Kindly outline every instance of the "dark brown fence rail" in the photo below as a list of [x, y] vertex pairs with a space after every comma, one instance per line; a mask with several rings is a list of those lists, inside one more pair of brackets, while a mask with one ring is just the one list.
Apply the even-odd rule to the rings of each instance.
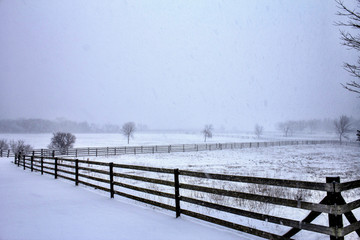
[[[228, 149], [235, 149], [250, 148], [265, 147], [278, 146], [314, 144], [339, 144], [339, 141], [329, 140], [302, 140], [300, 141], [288, 141], [266, 142], [255, 142], [233, 143], [224, 143], [202, 144], [188, 144], [166, 145], [144, 146], [132, 146], [110, 147], [99, 147], [77, 148], [71, 148], [62, 152], [56, 149], [36, 149], [26, 154], [49, 157], [62, 156], [80, 157], [93, 156], [109, 156], [113, 155], [140, 154], [169, 153], [176, 152], [185, 152], [208, 151]], [[16, 155], [10, 150], [0, 150], [0, 157], [13, 157]], [[355, 145], [360, 146], [360, 143], [352, 142], [343, 142], [344, 145]]]
[[[327, 235], [332, 239], [343, 239], [347, 235], [354, 232], [360, 237], [360, 223], [351, 211], [360, 208], [360, 200], [357, 194], [348, 204], [341, 193], [351, 193], [360, 189], [360, 180], [340, 184], [340, 177], [328, 177], [324, 183], [315, 182], [262, 178], [208, 173], [185, 170], [139, 166], [74, 159], [29, 155], [18, 155], [14, 162], [17, 166], [52, 175], [56, 178], [62, 178], [97, 189], [109, 192], [112, 199], [116, 195], [128, 198], [175, 212], [177, 218], [181, 214], [268, 239], [290, 239], [300, 231], [304, 230], [319, 234]], [[242, 209], [240, 204], [225, 204], [213, 201], [219, 197], [266, 204], [288, 208], [307, 212], [306, 218], [296, 219], [294, 213], [287, 217], [261, 213], [253, 209]], [[248, 184], [292, 190], [312, 191], [318, 193], [319, 201], [315, 202], [299, 198], [283, 197], [276, 194], [269, 194], [258, 192], [246, 192], [244, 184]], [[258, 221], [268, 224], [274, 224], [283, 228], [282, 232], [275, 233], [268, 229], [258, 229], [233, 220], [235, 218], [221, 218], [222, 214], [230, 214], [235, 216]], [[311, 223], [322, 214], [328, 215], [328, 224]], [[223, 188], [224, 183], [231, 183], [240, 184], [236, 190]], [[207, 181], [218, 181], [221, 185], [212, 185]], [[343, 216], [348, 220], [349, 224], [344, 227]], [[211, 210], [221, 214], [210, 214]], [[207, 197], [198, 196], [207, 193]]]

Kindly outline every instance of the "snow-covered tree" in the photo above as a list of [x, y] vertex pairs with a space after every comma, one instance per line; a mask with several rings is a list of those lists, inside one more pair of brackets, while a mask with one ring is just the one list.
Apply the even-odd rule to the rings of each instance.
[[258, 139], [259, 138], [260, 138], [263, 133], [263, 126], [262, 126], [258, 124], [256, 124], [254, 130], [254, 132]]
[[0, 149], [3, 150], [8, 150], [9, 149], [9, 145], [6, 139], [0, 139]]
[[10, 142], [10, 148], [12, 151], [12, 152], [16, 154], [20, 152], [23, 154], [26, 154], [32, 151], [32, 146], [28, 144], [27, 143], [26, 145], [24, 140], [19, 140], [15, 141], [13, 140], [11, 141]]
[[65, 154], [68, 149], [73, 147], [74, 144], [76, 140], [76, 138], [73, 134], [69, 133], [61, 132], [55, 132], [57, 133], [53, 133], [53, 137], [51, 138], [51, 142], [48, 146], [48, 148], [53, 149], [59, 149], [61, 153], [61, 154]]
[[204, 142], [206, 142], [207, 138], [212, 138], [213, 134], [212, 135], [213, 130], [213, 127], [210, 123], [209, 125], [205, 125], [204, 129], [202, 131], [203, 137], [204, 135]]
[[123, 135], [127, 137], [127, 141], [129, 145], [130, 138], [131, 136], [132, 138], [135, 131], [136, 131], [136, 127], [134, 122], [129, 122], [125, 123], [122, 127], [122, 130], [121, 131]]
[[342, 138], [347, 138], [347, 133], [351, 132], [351, 125], [350, 118], [344, 115], [342, 115], [338, 120], [334, 120], [334, 124], [335, 130], [339, 138], [340, 143], [342, 142]]

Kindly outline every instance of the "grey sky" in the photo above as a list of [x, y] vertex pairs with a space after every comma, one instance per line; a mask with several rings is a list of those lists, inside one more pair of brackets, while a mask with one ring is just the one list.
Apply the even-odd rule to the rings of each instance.
[[341, 84], [352, 79], [342, 68], [343, 61], [356, 62], [356, 53], [340, 45], [339, 30], [333, 23], [337, 19], [335, 2], [327, 0], [317, 1], [210, 1], [88, 1], [56, 1], [40, 0], [34, 1], [0, 0], [0, 118], [40, 118], [53, 119], [60, 117], [81, 121], [121, 124], [128, 121], [146, 124], [151, 128], [201, 128], [204, 124], [211, 123], [218, 127], [252, 130], [256, 122], [270, 129], [277, 121], [332, 117], [345, 114], [359, 118], [360, 102], [356, 96], [342, 89]]

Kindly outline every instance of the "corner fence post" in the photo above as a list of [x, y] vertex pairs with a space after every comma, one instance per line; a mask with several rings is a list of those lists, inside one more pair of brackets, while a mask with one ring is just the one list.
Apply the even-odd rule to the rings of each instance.
[[79, 168], [78, 163], [79, 163], [77, 158], [75, 161], [75, 185], [78, 186], [79, 180]]
[[174, 169], [174, 175], [175, 191], [175, 204], [176, 214], [176, 218], [178, 218], [179, 217], [181, 212], [180, 203], [180, 194], [179, 190], [180, 186], [179, 181], [179, 169]]
[[33, 172], [33, 166], [34, 156], [31, 156], [31, 172]]
[[[326, 177], [326, 183], [331, 183], [333, 184], [333, 188], [332, 191], [328, 192], [327, 191], [327, 196], [329, 203], [327, 204], [332, 205], [337, 205], [341, 197], [341, 193], [339, 193], [335, 192], [335, 185], [336, 183], [340, 183], [340, 177]], [[336, 235], [337, 235], [337, 231], [338, 229], [343, 227], [343, 225], [342, 214], [339, 215], [335, 213], [336, 214], [328, 214], [329, 227], [331, 227], [335, 228]], [[344, 237], [330, 236], [330, 240], [344, 240]]]
[[110, 185], [110, 197], [113, 198], [114, 198], [114, 188], [113, 173], [113, 162], [110, 162], [109, 165], [109, 169]]
[[54, 176], [56, 180], [57, 178], [57, 174], [58, 160], [57, 162], [58, 158], [53, 159], [55, 160]]

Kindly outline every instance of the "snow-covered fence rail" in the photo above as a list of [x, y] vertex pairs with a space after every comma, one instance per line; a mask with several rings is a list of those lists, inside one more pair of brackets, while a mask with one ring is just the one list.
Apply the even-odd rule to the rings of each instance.
[[[264, 178], [197, 172], [185, 170], [139, 166], [53, 157], [49, 157], [30, 155], [26, 155], [16, 157], [14, 163], [19, 166], [43, 173], [51, 174], [56, 178], [63, 178], [75, 182], [76, 185], [81, 184], [108, 192], [111, 198], [117, 195], [176, 212], [176, 216], [185, 215], [268, 239], [289, 239], [302, 230], [315, 234], [327, 235], [332, 239], [343, 239], [347, 235], [355, 231], [360, 237], [360, 223], [352, 212], [360, 209], [360, 199], [358, 195], [360, 188], [360, 180], [340, 184], [340, 177], [332, 177], [326, 178], [326, 182], [314, 182]], [[264, 205], [270, 205], [272, 209], [279, 207], [283, 208], [282, 215], [277, 212], [265, 211]], [[319, 215], [328, 216], [327, 221], [312, 223]], [[350, 198], [347, 203], [343, 195]], [[347, 218], [348, 222], [343, 223], [343, 218]], [[312, 192], [308, 196], [305, 191]], [[307, 237], [307, 239], [314, 239], [314, 237]], [[262, 222], [256, 224], [252, 221]], [[311, 195], [311, 201], [307, 199]]]
[[[162, 153], [185, 152], [208, 151], [230, 149], [238, 149], [247, 148], [266, 147], [277, 146], [315, 144], [338, 144], [340, 141], [330, 140], [299, 140], [297, 141], [287, 141], [265, 142], [254, 142], [232, 143], [223, 143], [201, 144], [187, 144], [165, 145], [143, 146], [132, 146], [110, 147], [99, 147], [77, 148], [69, 148], [68, 150], [61, 152], [60, 150], [48, 149], [35, 149], [30, 153], [33, 155], [48, 157], [63, 156], [79, 157], [94, 156], [104, 156], [134, 154], [147, 154]], [[14, 157], [15, 155], [11, 150], [0, 150], [0, 157]], [[344, 145], [356, 145], [360, 146], [360, 143], [352, 142], [343, 142]]]

